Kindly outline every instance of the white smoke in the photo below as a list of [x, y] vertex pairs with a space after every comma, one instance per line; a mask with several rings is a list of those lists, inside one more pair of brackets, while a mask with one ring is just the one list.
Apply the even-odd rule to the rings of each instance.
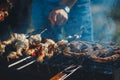
[[112, 12], [113, 7], [115, 4], [117, 0], [91, 0], [93, 1], [92, 6], [93, 21], [94, 31], [94, 40], [97, 41], [112, 41], [113, 37], [113, 36], [115, 33], [116, 26], [115, 22], [112, 17], [111, 14], [111, 10]]

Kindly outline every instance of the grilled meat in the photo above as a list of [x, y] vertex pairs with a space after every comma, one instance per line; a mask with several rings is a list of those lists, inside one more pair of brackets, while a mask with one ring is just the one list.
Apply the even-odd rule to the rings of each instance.
[[64, 56], [73, 57], [78, 57], [75, 59], [81, 58], [82, 56], [82, 58], [86, 57], [94, 61], [99, 62], [103, 62], [114, 61], [120, 59], [120, 47], [118, 46], [113, 46], [109, 45], [109, 47], [105, 47], [97, 43], [92, 44], [88, 42], [82, 41], [75, 41], [68, 43], [68, 41], [64, 40], [59, 41], [56, 43], [51, 39], [46, 39], [43, 43], [41, 36], [39, 34], [33, 35], [32, 35], [28, 37], [24, 34], [19, 34], [15, 33], [11, 35], [9, 39], [0, 43], [0, 52], [1, 54], [4, 53], [7, 46], [8, 45], [12, 45], [15, 50], [16, 51], [12, 51], [8, 54], [7, 58], [10, 59], [15, 59], [20, 57], [24, 54], [23, 53], [27, 54], [25, 55], [34, 56], [32, 57], [37, 56], [37, 61], [41, 63], [44, 61], [44, 58], [50, 58], [55, 55], [53, 54], [56, 53], [60, 53], [58, 54], [62, 53]]

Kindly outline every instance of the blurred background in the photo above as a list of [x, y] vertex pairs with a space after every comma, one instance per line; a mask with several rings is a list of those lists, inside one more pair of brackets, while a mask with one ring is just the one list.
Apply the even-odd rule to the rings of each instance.
[[102, 42], [106, 41], [110, 41], [119, 42], [120, 40], [120, 35], [119, 37], [120, 33], [120, 0], [91, 0], [92, 12], [93, 19], [94, 33], [94, 40], [97, 41], [102, 41]]

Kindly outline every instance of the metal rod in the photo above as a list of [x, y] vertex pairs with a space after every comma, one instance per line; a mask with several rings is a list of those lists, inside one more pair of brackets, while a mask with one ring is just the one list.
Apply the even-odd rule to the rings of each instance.
[[9, 65], [8, 68], [9, 68], [18, 64], [30, 58], [31, 58], [33, 57], [30, 56], [26, 57], [20, 60]]
[[41, 31], [42, 30], [40, 29], [39, 29], [35, 31], [31, 32], [27, 34], [26, 33], [26, 38], [28, 38], [32, 35], [37, 34], [37, 32], [42, 31], [40, 32], [40, 36], [42, 34], [47, 30], [49, 29], [45, 28]]
[[72, 70], [71, 71], [68, 75], [62, 77], [61, 80], [64, 80], [72, 74], [77, 70], [80, 68], [82, 68], [82, 66], [80, 64], [78, 67]]
[[40, 35], [44, 33], [47, 29], [46, 27], [40, 34]]
[[35, 62], [37, 61], [35, 60], [34, 60], [30, 62], [16, 69], [19, 70], [20, 70], [34, 63]]

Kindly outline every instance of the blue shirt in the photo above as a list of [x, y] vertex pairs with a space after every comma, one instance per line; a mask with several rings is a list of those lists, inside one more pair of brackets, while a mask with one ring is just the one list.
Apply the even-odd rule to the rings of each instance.
[[55, 2], [59, 2], [61, 0], [48, 0], [46, 1]]
[[[91, 0], [77, 0], [78, 5], [79, 4], [87, 3]], [[58, 2], [62, 0], [47, 0], [45, 1], [54, 2]]]

